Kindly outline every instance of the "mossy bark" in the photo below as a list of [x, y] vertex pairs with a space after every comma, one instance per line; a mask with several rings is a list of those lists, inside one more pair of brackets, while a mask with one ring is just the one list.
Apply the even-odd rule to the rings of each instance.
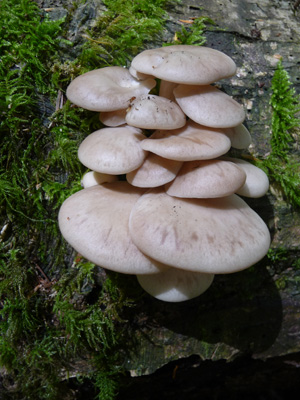
[[[268, 375], [277, 370], [276, 376], [287, 376], [294, 378], [300, 359], [300, 261], [300, 211], [290, 205], [278, 187], [272, 184], [269, 193], [261, 199], [249, 201], [250, 206], [258, 212], [269, 226], [272, 236], [272, 254], [248, 270], [231, 275], [217, 276], [211, 288], [199, 298], [180, 304], [163, 303], [145, 294], [139, 289], [135, 277], [125, 277], [126, 292], [137, 292], [138, 300], [128, 318], [128, 329], [132, 334], [130, 348], [126, 350], [124, 366], [129, 373], [124, 382], [135, 388], [134, 376], [141, 376], [149, 382], [147, 395], [138, 385], [126, 398], [151, 398], [151, 382], [162, 388], [167, 381], [166, 393], [158, 398], [171, 398], [174, 394], [174, 383], [182, 371], [182, 379], [200, 394], [199, 389], [195, 383], [199, 376], [191, 374], [194, 383], [188, 382], [189, 377], [184, 373], [192, 370], [203, 376], [202, 365], [209, 374], [224, 374], [223, 386], [245, 384], [245, 377], [251, 375], [251, 384], [263, 387]], [[234, 59], [238, 67], [237, 76], [220, 83], [223, 89], [243, 105], [247, 112], [246, 124], [253, 138], [253, 142], [246, 156], [264, 159], [270, 152], [271, 124], [270, 90], [272, 77], [280, 57], [298, 93], [300, 92], [299, 70], [300, 50], [300, 11], [293, 9], [291, 2], [278, 0], [246, 1], [239, 0], [225, 1], [184, 0], [168, 9], [168, 18], [161, 40], [155, 39], [153, 47], [171, 40], [182, 25], [188, 29], [194, 18], [206, 16], [216, 22], [205, 31], [207, 46], [223, 51]], [[96, 19], [106, 9], [101, 1], [74, 2], [73, 8], [68, 0], [37, 0], [37, 4], [47, 13], [50, 19], [67, 18], [69, 30], [64, 37], [74, 43], [72, 47], [66, 47], [63, 61], [71, 61], [78, 57], [82, 44], [86, 41], [85, 30], [92, 27]], [[230, 361], [232, 368], [240, 368], [244, 375], [235, 379], [232, 371], [230, 380], [225, 369], [225, 361]], [[256, 365], [260, 367], [263, 359], [269, 361], [267, 373], [262, 369], [263, 378], [259, 380], [255, 374]], [[74, 376], [90, 370], [90, 365], [84, 361], [79, 367], [75, 366]], [[290, 154], [299, 161], [298, 137]], [[41, 112], [49, 118], [54, 108], [50, 106]], [[72, 262], [74, 255], [71, 251], [66, 257], [66, 264]], [[202, 383], [202, 389], [210, 379], [206, 376]], [[182, 380], [177, 390], [185, 390]], [[102, 284], [104, 271], [98, 273]], [[191, 391], [189, 399], [198, 398]], [[156, 376], [144, 377], [156, 371]]]
[[[218, 276], [208, 293], [195, 300], [182, 304], [165, 304], [146, 296], [138, 309], [136, 337], [137, 345], [132, 351], [132, 355], [127, 361], [126, 367], [135, 375], [152, 372], [170, 361], [196, 353], [203, 359], [232, 359], [241, 354], [252, 354], [254, 358], [263, 358], [283, 355], [300, 351], [300, 329], [297, 329], [300, 306], [299, 275], [297, 264], [300, 248], [300, 212], [288, 204], [276, 187], [271, 186], [269, 193], [264, 198], [248, 202], [264, 219], [269, 226], [272, 234], [272, 249], [279, 254], [274, 260], [266, 258], [251, 270], [228, 276]], [[221, 82], [223, 88], [246, 108], [247, 114], [246, 122], [253, 139], [248, 153], [255, 157], [264, 158], [270, 151], [271, 123], [270, 90], [271, 82], [278, 60], [282, 57], [284, 67], [288, 72], [296, 90], [300, 92], [299, 69], [300, 49], [299, 45], [300, 21], [299, 11], [293, 9], [291, 2], [264, 0], [259, 2], [250, 0], [246, 2], [238, 0], [228, 2], [185, 0], [168, 10], [169, 15], [161, 44], [165, 41], [170, 41], [183, 24], [187, 29], [194, 18], [206, 16], [216, 22], [205, 33], [207, 46], [223, 51], [233, 58], [238, 67], [236, 76]], [[74, 42], [73, 54], [67, 55], [72, 58], [82, 42], [84, 29], [92, 25], [95, 18], [104, 9], [101, 2], [89, 1], [78, 6], [72, 15], [67, 15], [71, 20], [68, 38]], [[49, 13], [50, 17], [68, 13], [63, 7], [63, 1], [43, 3], [43, 7], [54, 7]], [[296, 142], [293, 151], [299, 156]], [[284, 257], [279, 257], [284, 248]]]

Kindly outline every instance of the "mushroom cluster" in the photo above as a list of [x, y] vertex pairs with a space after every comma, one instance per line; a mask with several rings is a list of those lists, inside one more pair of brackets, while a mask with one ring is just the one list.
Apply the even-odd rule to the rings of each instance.
[[[200, 295], [211, 285], [215, 274], [232, 273], [250, 267], [266, 255], [270, 244], [270, 236], [267, 226], [240, 196], [261, 197], [267, 192], [269, 184], [266, 173], [246, 161], [228, 156], [229, 148], [244, 149], [249, 146], [251, 139], [249, 132], [242, 123], [245, 117], [243, 109], [238, 103], [212, 83], [236, 74], [236, 66], [231, 58], [219, 51], [205, 47], [178, 45], [143, 51], [133, 59], [130, 68], [108, 67], [86, 73], [73, 80], [66, 91], [69, 100], [79, 106], [89, 110], [100, 112], [100, 121], [107, 126], [87, 136], [78, 149], [78, 158], [89, 170], [82, 179], [83, 189], [64, 201], [59, 213], [59, 225], [63, 236], [81, 255], [103, 268], [127, 274], [135, 274], [142, 288], [158, 299], [171, 302], [185, 301]], [[157, 85], [156, 91], [154, 96], [150, 91]]]

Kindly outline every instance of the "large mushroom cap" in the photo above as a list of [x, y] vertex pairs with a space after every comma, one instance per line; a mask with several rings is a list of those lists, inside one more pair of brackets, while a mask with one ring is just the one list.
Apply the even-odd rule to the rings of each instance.
[[114, 182], [84, 189], [76, 193], [67, 199], [60, 208], [59, 215], [59, 226], [62, 234], [68, 243], [77, 251], [86, 258], [96, 264], [105, 268], [115, 271], [128, 274], [135, 274], [154, 273], [161, 272], [163, 268], [160, 263], [152, 260], [148, 257], [141, 253], [139, 249], [133, 244], [128, 231], [128, 223], [129, 215], [133, 206], [143, 191], [130, 185], [126, 182]]
[[147, 153], [141, 148], [140, 143], [145, 138], [140, 129], [128, 126], [121, 126], [123, 127], [108, 128], [104, 128], [94, 132], [86, 137], [79, 147], [78, 152], [79, 159], [86, 167], [98, 172], [116, 175], [117, 174], [125, 174], [138, 168], [143, 162], [147, 155]]
[[270, 243], [270, 235], [267, 227], [263, 221], [242, 199], [235, 195], [214, 199], [181, 199], [170, 196], [158, 189], [152, 189], [138, 200], [132, 210], [129, 222], [129, 230], [133, 241], [141, 251], [165, 264], [192, 271], [219, 274], [235, 272], [246, 268], [254, 264], [264, 257], [268, 250]]
[[231, 145], [230, 139], [220, 130], [210, 128], [198, 125], [192, 121], [188, 121], [184, 127], [176, 130], [164, 131], [160, 130], [155, 132], [150, 138], [146, 139], [141, 143], [141, 147], [145, 150], [149, 151], [168, 159], [182, 161], [187, 161], [211, 159], [218, 157], [224, 154], [230, 149]]
[[198, 296], [205, 292], [209, 288], [212, 283], [214, 278], [214, 274], [205, 274], [197, 272], [186, 271], [174, 268], [169, 268], [169, 269], [158, 274], [144, 275], [138, 275], [137, 278], [143, 289], [154, 297], [160, 300], [170, 302], [180, 302], [189, 300]]
[[236, 70], [236, 66], [233, 60], [222, 52], [210, 48], [188, 45], [176, 45], [172, 46], [164, 47], [144, 51], [136, 56], [132, 61], [131, 65], [133, 69], [144, 74], [152, 75], [158, 78], [168, 81], [187, 84], [194, 84], [198, 85], [209, 84], [218, 80], [229, 77], [235, 74]]
[[185, 114], [194, 121], [200, 124], [211, 127], [220, 128], [227, 128], [236, 126], [241, 124], [245, 118], [245, 113], [241, 105], [238, 103], [228, 95], [215, 87], [210, 85], [200, 86], [178, 85], [174, 90], [175, 99]]
[[141, 81], [136, 80], [127, 69], [116, 66], [112, 66], [94, 70], [79, 76], [72, 81], [68, 87], [66, 93], [69, 100], [80, 107], [93, 111], [111, 111], [125, 109], [129, 106], [131, 97], [136, 97], [149, 92], [156, 84], [155, 80], [151, 78]]
[[184, 198], [212, 198], [228, 196], [236, 192], [245, 182], [246, 178], [246, 174], [243, 169], [240, 168], [232, 162], [213, 159], [215, 160], [208, 160], [185, 162], [174, 180], [170, 183], [167, 186], [166, 192], [172, 196]]
[[186, 122], [186, 117], [178, 105], [170, 100], [156, 95], [144, 95], [132, 101], [126, 115], [125, 119], [128, 125], [146, 129], [175, 129], [184, 126]]

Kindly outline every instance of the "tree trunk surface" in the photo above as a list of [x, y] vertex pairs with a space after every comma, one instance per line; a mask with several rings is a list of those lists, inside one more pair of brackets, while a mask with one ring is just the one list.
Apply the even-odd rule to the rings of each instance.
[[[218, 275], [210, 289], [200, 297], [183, 303], [165, 303], [146, 295], [138, 306], [134, 326], [134, 347], [130, 349], [125, 365], [129, 375], [125, 379], [128, 385], [119, 395], [119, 399], [165, 399], [232, 398], [242, 393], [246, 399], [259, 392], [263, 398], [287, 398], [292, 391], [299, 386], [300, 370], [300, 270], [293, 266], [299, 257], [300, 245], [300, 212], [288, 204], [275, 186], [271, 185], [269, 193], [261, 199], [247, 201], [268, 224], [272, 237], [272, 247], [279, 255], [281, 249], [285, 249], [284, 256], [271, 262], [267, 257], [249, 270], [229, 275]], [[300, 10], [294, 10], [292, 1], [266, 0], [234, 0], [230, 1], [214, 0], [207, 1], [185, 0], [168, 11], [169, 16], [162, 41], [170, 41], [183, 24], [188, 29], [188, 24], [181, 21], [191, 21], [195, 18], [206, 16], [216, 22], [204, 33], [207, 39], [206, 46], [223, 51], [234, 59], [238, 67], [236, 76], [221, 82], [224, 90], [244, 106], [247, 115], [246, 124], [253, 138], [248, 154], [258, 158], [265, 158], [270, 151], [271, 119], [270, 95], [271, 80], [280, 56], [297, 92], [300, 93]], [[81, 32], [104, 7], [96, 1], [89, 1], [81, 5], [72, 17], [74, 22], [69, 37], [77, 46], [81, 40]], [[65, 12], [60, 2], [53, 2], [53, 17], [63, 16]], [[299, 150], [295, 144], [294, 154], [299, 157]]]

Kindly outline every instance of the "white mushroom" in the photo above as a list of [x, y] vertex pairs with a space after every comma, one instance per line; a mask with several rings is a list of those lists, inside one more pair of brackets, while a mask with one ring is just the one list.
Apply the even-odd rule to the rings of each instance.
[[251, 143], [251, 137], [250, 133], [247, 128], [243, 125], [237, 125], [239, 126], [224, 129], [224, 133], [228, 136], [231, 141], [231, 146], [236, 149], [244, 149], [248, 148]]
[[72, 81], [68, 87], [66, 93], [69, 100], [80, 107], [93, 111], [111, 111], [125, 109], [129, 106], [131, 98], [140, 96], [149, 92], [156, 84], [155, 80], [151, 78], [141, 81], [136, 80], [125, 68], [116, 66], [112, 67], [108, 67], [91, 71], [79, 76]]
[[236, 193], [242, 196], [254, 198], [258, 198], [264, 196], [267, 192], [269, 188], [269, 181], [268, 177], [264, 171], [252, 164], [244, 160], [229, 157], [223, 158], [222, 159], [233, 162], [234, 163], [245, 171], [246, 179], [245, 184], [241, 188], [236, 191]]
[[230, 139], [224, 134], [222, 130], [214, 129], [202, 126], [197, 124], [192, 121], [188, 121], [184, 127], [179, 129], [167, 131], [157, 131], [149, 138], [141, 142], [141, 147], [145, 150], [149, 151], [168, 159], [183, 161], [187, 161], [211, 159], [218, 157], [224, 154], [230, 149], [231, 145]]
[[243, 169], [240, 168], [232, 162], [213, 159], [215, 160], [208, 160], [185, 162], [174, 180], [166, 186], [166, 191], [169, 195], [184, 198], [212, 198], [228, 196], [236, 192], [245, 182], [246, 178], [246, 174]]
[[146, 50], [137, 55], [132, 61], [131, 66], [132, 69], [141, 73], [154, 76], [161, 79], [168, 81], [193, 85], [205, 85], [234, 75], [236, 71], [236, 66], [233, 60], [222, 52], [210, 48], [190, 45], [173, 45], [154, 49]]
[[227, 128], [236, 126], [241, 124], [245, 118], [245, 113], [241, 105], [225, 93], [213, 86], [208, 85], [200, 86], [178, 85], [174, 90], [175, 99], [185, 114], [194, 121], [205, 126], [219, 128]]
[[[91, 71], [74, 79], [67, 89], [67, 97], [73, 103], [88, 110], [100, 112], [100, 121], [108, 127], [92, 133], [80, 144], [78, 158], [90, 171], [81, 179], [84, 189], [69, 197], [59, 210], [59, 226], [63, 236], [78, 253], [99, 266], [122, 273], [136, 275], [141, 287], [157, 299], [170, 302], [185, 301], [198, 296], [210, 287], [215, 274], [231, 273], [250, 267], [266, 255], [270, 244], [270, 234], [265, 223], [236, 193], [250, 197], [261, 197], [268, 191], [269, 182], [265, 173], [246, 161], [223, 156], [232, 147], [239, 149], [247, 148], [251, 141], [250, 134], [242, 123], [245, 117], [244, 109], [229, 96], [210, 84], [233, 75], [237, 67], [231, 58], [217, 50], [196, 46], [178, 45], [143, 51], [133, 59], [129, 70], [121, 67], [108, 67]], [[160, 79], [159, 97], [148, 93], [156, 84], [154, 77]], [[148, 138], [143, 134], [142, 129], [157, 130]], [[119, 174], [126, 174], [127, 182], [118, 180]]]
[[88, 171], [90, 172], [85, 173], [81, 181], [81, 184], [83, 188], [87, 188], [92, 186], [99, 185], [103, 183], [108, 183], [113, 182], [118, 180], [118, 177], [115, 175], [105, 174], [93, 171]]
[[126, 176], [127, 181], [131, 184], [138, 187], [149, 188], [161, 186], [173, 180], [178, 172], [182, 165], [182, 162], [172, 160], [168, 160], [161, 157], [153, 153], [149, 153], [143, 164], [136, 170], [129, 173]]
[[222, 198], [210, 199], [181, 199], [169, 196], [160, 189], [152, 189], [140, 197], [134, 206], [130, 215], [129, 224], [129, 229], [132, 240], [143, 253], [163, 263], [178, 268], [198, 272], [217, 274], [231, 273], [242, 270], [254, 264], [266, 255], [270, 244], [270, 236], [267, 226], [263, 221], [240, 197], [233, 195]]
[[127, 274], [142, 274], [157, 273], [167, 268], [159, 262], [152, 260], [139, 251], [132, 241], [128, 229], [128, 223], [129, 215], [134, 204], [143, 192], [143, 190], [132, 186], [126, 182], [119, 182], [112, 183], [95, 186], [79, 191], [67, 199], [60, 208], [59, 215], [59, 226], [62, 234], [67, 242], [78, 252], [83, 256], [94, 263], [107, 269]]
[[192, 299], [202, 294], [209, 288], [212, 283], [214, 278], [214, 274], [207, 274], [196, 272], [186, 271], [174, 268], [171, 268], [158, 274], [144, 275], [137, 275], [138, 282], [147, 293], [160, 300], [168, 302], [180, 302]]
[[126, 115], [125, 119], [128, 125], [146, 129], [175, 129], [184, 126], [186, 122], [186, 117], [178, 105], [170, 100], [156, 95], [144, 95], [132, 101]]
[[114, 127], [126, 124], [125, 118], [126, 114], [126, 109], [121, 109], [123, 110], [118, 110], [105, 112], [101, 112], [99, 116], [99, 120], [105, 125], [109, 127]]
[[147, 153], [141, 148], [140, 143], [144, 138], [144, 135], [142, 134], [140, 129], [129, 126], [123, 126], [125, 127], [104, 128], [94, 132], [86, 137], [79, 147], [78, 152], [79, 159], [86, 167], [95, 171], [114, 175], [121, 174], [125, 174], [138, 168], [143, 162], [147, 155]]

